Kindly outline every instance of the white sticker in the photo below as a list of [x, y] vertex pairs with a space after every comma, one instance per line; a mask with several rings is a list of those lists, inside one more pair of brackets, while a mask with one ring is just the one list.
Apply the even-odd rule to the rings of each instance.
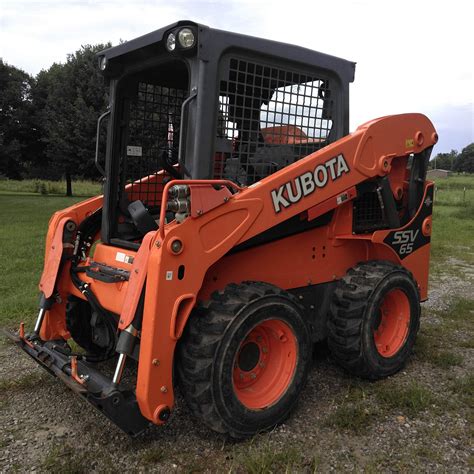
[[116, 261], [129, 264], [132, 264], [134, 260], [134, 257], [124, 254], [126, 253], [121, 252], [117, 252], [116, 255]]
[[141, 157], [142, 155], [142, 147], [140, 146], [127, 146], [127, 156], [134, 156]]
[[340, 205], [345, 202], [348, 198], [348, 197], [347, 193], [342, 193], [344, 194], [338, 195], [336, 201], [337, 201], [337, 205]]
[[171, 281], [173, 278], [173, 271], [167, 271], [166, 274], [166, 280]]

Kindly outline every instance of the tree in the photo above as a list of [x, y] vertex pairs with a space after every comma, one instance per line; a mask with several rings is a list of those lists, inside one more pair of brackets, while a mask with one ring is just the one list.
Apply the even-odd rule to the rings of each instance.
[[21, 179], [23, 173], [40, 148], [39, 131], [36, 126], [31, 95], [31, 91], [35, 82], [33, 78], [25, 72], [13, 66], [9, 65], [0, 58], [0, 173], [12, 179]]
[[472, 143], [465, 147], [460, 154], [456, 162], [455, 166], [455, 170], [459, 172], [474, 173], [474, 143]]
[[68, 55], [66, 64], [53, 64], [49, 70], [41, 72], [38, 76], [38, 89], [36, 94], [42, 118], [44, 139], [46, 146], [46, 154], [49, 160], [49, 166], [65, 175], [67, 186], [67, 196], [72, 195], [72, 176], [92, 177], [97, 175], [94, 165], [96, 122], [99, 115], [106, 109], [107, 101], [103, 78], [98, 69], [96, 57], [97, 52], [111, 45], [82, 46], [75, 54]]
[[454, 165], [458, 156], [457, 150], [452, 150], [448, 153], [438, 153], [432, 161], [432, 165], [437, 169], [454, 170]]

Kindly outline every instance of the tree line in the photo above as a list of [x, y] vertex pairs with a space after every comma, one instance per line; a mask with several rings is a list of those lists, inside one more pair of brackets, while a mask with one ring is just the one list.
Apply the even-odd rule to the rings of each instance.
[[452, 150], [448, 153], [439, 153], [430, 161], [431, 168], [447, 170], [457, 172], [474, 173], [474, 143], [472, 143], [465, 147], [460, 153], [456, 150]]
[[67, 184], [67, 194], [72, 196], [72, 179], [77, 178], [97, 178], [97, 171], [94, 165], [96, 125], [98, 116], [107, 109], [108, 99], [103, 78], [98, 69], [96, 53], [112, 45], [108, 44], [85, 45], [73, 54], [68, 55], [65, 63], [52, 65], [49, 69], [43, 70], [34, 77], [22, 70], [5, 62], [0, 57], [0, 176], [12, 179], [32, 178], [56, 180], [65, 177]]
[[[109, 43], [83, 46], [73, 54], [68, 55], [65, 63], [54, 63], [48, 70], [43, 70], [34, 77], [22, 70], [5, 62], [0, 57], [0, 177], [15, 179], [34, 178], [56, 180], [65, 177], [67, 184], [67, 194], [72, 196], [72, 179], [77, 178], [96, 179], [98, 175], [94, 163], [97, 117], [106, 110], [108, 102], [107, 91], [97, 65], [96, 53], [112, 45]], [[464, 148], [459, 154], [455, 149], [448, 153], [439, 153], [431, 162], [431, 167], [461, 172], [474, 173], [474, 142]]]

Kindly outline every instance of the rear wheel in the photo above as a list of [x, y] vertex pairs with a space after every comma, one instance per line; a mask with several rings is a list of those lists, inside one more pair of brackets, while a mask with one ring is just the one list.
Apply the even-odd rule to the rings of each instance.
[[291, 295], [269, 284], [253, 282], [247, 282], [237, 285], [229, 285], [224, 291], [213, 293], [211, 300], [192, 314], [179, 345], [179, 362], [178, 367], [181, 389], [194, 415], [213, 430], [239, 438], [246, 437], [271, 428], [284, 420], [291, 412], [305, 383], [311, 358], [311, 347], [309, 333], [300, 307]]
[[328, 343], [333, 356], [339, 364], [352, 373], [368, 379], [378, 379], [394, 374], [404, 366], [412, 350], [419, 327], [420, 305], [418, 289], [410, 272], [403, 267], [384, 261], [362, 263], [350, 270], [340, 282], [334, 294], [328, 322]]

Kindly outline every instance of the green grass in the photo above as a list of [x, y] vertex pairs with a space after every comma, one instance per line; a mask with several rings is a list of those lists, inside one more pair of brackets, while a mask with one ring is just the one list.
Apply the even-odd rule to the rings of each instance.
[[53, 474], [84, 474], [91, 471], [91, 467], [88, 461], [84, 457], [83, 453], [79, 452], [70, 445], [66, 444], [52, 448], [45, 456], [42, 461], [40, 466], [41, 472], [47, 472]]
[[348, 430], [360, 434], [366, 432], [376, 418], [377, 414], [377, 410], [373, 405], [366, 402], [350, 403], [343, 402], [341, 406], [337, 407], [335, 411], [328, 416], [325, 421], [325, 426], [344, 430]]
[[[466, 264], [474, 265], [474, 244], [473, 240], [474, 230], [474, 175], [458, 176], [450, 176], [446, 179], [438, 179], [436, 183], [437, 191], [434, 204], [432, 244], [431, 249], [432, 269], [437, 273], [445, 272], [449, 259], [457, 258], [466, 262]], [[455, 273], [457, 268], [453, 268], [450, 272]], [[466, 188], [465, 201], [464, 197], [464, 188]]]
[[447, 351], [441, 351], [435, 355], [432, 361], [433, 364], [441, 368], [446, 369], [450, 368], [454, 366], [459, 366], [463, 364], [464, 358], [458, 354], [454, 354], [453, 352]]
[[52, 379], [49, 377], [43, 377], [43, 373], [34, 372], [34, 373], [23, 375], [18, 378], [14, 379], [4, 379], [0, 380], [0, 397], [5, 397], [13, 392], [14, 392], [32, 389], [37, 386], [43, 384]]
[[[38, 180], [15, 181], [11, 180], [0, 180], [0, 268], [0, 294], [0, 323], [9, 325], [22, 319], [26, 322], [31, 322], [37, 309], [38, 281], [41, 273], [44, 251], [44, 240], [49, 219], [54, 211], [64, 208], [82, 199], [78, 197], [70, 198], [50, 195], [28, 194], [38, 192]], [[449, 258], [458, 258], [474, 266], [474, 176], [453, 176], [445, 180], [439, 179], [436, 183], [438, 190], [434, 208], [432, 246], [432, 272], [446, 272], [446, 265]], [[73, 190], [79, 195], [90, 196], [100, 192], [100, 185], [87, 181], [78, 181], [73, 183]], [[65, 182], [43, 182], [46, 187], [59, 187], [61, 192], [65, 192]], [[464, 187], [466, 187], [466, 202], [461, 201]], [[451, 272], [456, 273], [456, 266], [452, 267]]]
[[452, 383], [452, 387], [451, 388], [454, 393], [458, 395], [465, 404], [472, 409], [474, 409], [474, 375], [470, 374], [460, 378], [456, 378]]
[[31, 323], [37, 310], [38, 294], [38, 284], [42, 269], [44, 254], [44, 243], [50, 217], [56, 210], [65, 208], [79, 201], [81, 198], [74, 198], [26, 195], [0, 195], [0, 259], [0, 325], [11, 325], [23, 320], [27, 323]]
[[417, 382], [412, 382], [405, 386], [401, 385], [395, 380], [383, 381], [378, 383], [375, 393], [379, 403], [387, 409], [396, 411], [411, 417], [415, 417], [421, 412], [427, 409], [436, 402], [436, 398], [429, 389]]
[[[41, 274], [44, 251], [44, 241], [49, 219], [54, 211], [65, 208], [82, 199], [51, 195], [34, 194], [35, 185], [30, 181], [16, 182], [2, 180], [0, 184], [0, 310], [0, 326], [15, 326], [21, 319], [30, 325], [37, 313], [37, 285]], [[398, 415], [413, 417], [428, 417], [451, 409], [455, 413], [467, 406], [473, 408], [474, 376], [460, 376], [457, 368], [446, 387], [446, 395], [440, 394], [434, 395], [423, 383], [407, 382], [402, 376], [374, 383], [352, 381], [333, 410], [327, 416], [320, 427], [323, 431], [343, 431], [345, 435], [362, 436], [381, 419]], [[444, 274], [458, 271], [449, 259], [456, 258], [472, 266], [474, 261], [474, 177], [453, 176], [446, 180], [439, 180], [434, 213], [431, 268]], [[447, 310], [429, 310], [438, 322], [430, 325], [423, 324], [415, 349], [417, 359], [430, 363], [442, 373], [450, 375], [450, 370], [467, 364], [455, 348], [474, 347], [473, 339], [469, 339], [474, 312], [474, 300], [454, 298]], [[318, 472], [318, 452], [313, 449], [310, 455], [299, 445], [276, 446], [270, 443], [271, 438], [269, 434], [237, 445], [230, 450], [230, 471], [255, 473], [272, 472]], [[84, 459], [75, 456], [68, 445], [45, 453], [41, 470], [55, 472], [79, 472], [90, 471], [90, 467]], [[150, 447], [142, 451], [144, 468], [154, 468], [171, 457], [160, 447]], [[0, 382], [0, 408], [2, 401], [2, 393], [30, 388], [31, 384], [43, 382], [30, 376], [13, 381]], [[179, 462], [183, 472], [204, 470], [210, 466], [204, 462], [197, 462], [194, 456], [184, 463]], [[417, 458], [434, 458], [436, 454], [428, 445], [426, 451], [406, 452]], [[98, 193], [85, 183], [83, 188], [75, 186], [75, 191], [88, 195]], [[462, 201], [464, 185], [468, 188], [466, 202]], [[409, 465], [400, 465], [401, 470], [411, 469]], [[375, 470], [380, 460], [373, 460]]]
[[142, 463], [146, 465], [154, 465], [163, 461], [166, 457], [166, 453], [165, 449], [161, 447], [157, 447], [153, 446], [144, 450], [140, 453], [140, 458]]
[[267, 441], [257, 437], [250, 442], [236, 448], [233, 455], [233, 471], [238, 472], [245, 472], [251, 474], [264, 474], [274, 472], [280, 472], [285, 473], [301, 471], [306, 464], [309, 466], [314, 464], [314, 459], [306, 461], [300, 450], [294, 446], [273, 446]]
[[[18, 180], [0, 179], [0, 194], [22, 193], [31, 194], [29, 193], [47, 195], [66, 195], [66, 181], [30, 180]], [[82, 180], [73, 181], [72, 185], [73, 195], [79, 197], [92, 196], [97, 195], [102, 193], [102, 186], [100, 182], [97, 182]]]

